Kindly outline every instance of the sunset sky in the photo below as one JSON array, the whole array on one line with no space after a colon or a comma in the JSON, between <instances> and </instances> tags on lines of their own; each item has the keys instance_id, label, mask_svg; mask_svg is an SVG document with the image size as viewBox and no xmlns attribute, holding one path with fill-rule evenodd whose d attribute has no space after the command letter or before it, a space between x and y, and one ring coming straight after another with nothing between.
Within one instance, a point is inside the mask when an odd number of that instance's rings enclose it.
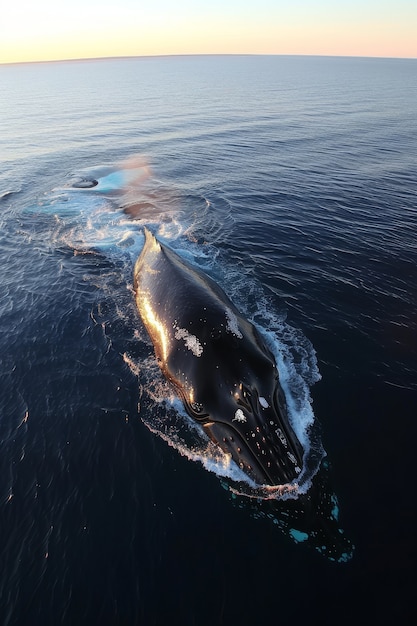
<instances>
[{"instance_id":1,"label":"sunset sky","mask_svg":"<svg viewBox=\"0 0 417 626\"><path fill-rule=\"evenodd\" d=\"M0 63L99 57L183 54L236 53L371 56L417 58L417 0L148 0L4 0L0 0Z\"/></svg>"}]
</instances>

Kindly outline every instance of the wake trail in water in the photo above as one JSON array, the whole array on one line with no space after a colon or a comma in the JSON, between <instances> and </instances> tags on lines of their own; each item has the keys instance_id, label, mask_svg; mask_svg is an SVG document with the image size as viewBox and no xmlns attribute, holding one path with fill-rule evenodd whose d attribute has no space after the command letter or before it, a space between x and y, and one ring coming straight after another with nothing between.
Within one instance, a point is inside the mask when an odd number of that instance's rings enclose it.
<instances>
[{"instance_id":1,"label":"wake trail in water","mask_svg":"<svg viewBox=\"0 0 417 626\"><path fill-rule=\"evenodd\" d=\"M64 246L73 250L74 255L102 255L121 268L127 291L132 292L133 266L142 249L144 240L143 227L148 227L164 242L169 244L178 254L200 268L221 284L233 301L237 301L241 310L252 309L253 313L247 316L257 327L266 340L276 359L281 382L287 401L290 421L304 449L304 468L295 487L263 493L230 458L208 439L200 426L191 420L154 362L144 363L126 353L123 358L134 375L138 377L142 389L152 400L141 417L149 429L190 460L201 463L207 470L230 480L232 484L247 485L237 492L256 497L274 498L295 497L307 491L324 455L320 442L312 440L311 430L314 423L314 416L311 404L310 386L320 378L314 349L307 339L272 310L259 285L252 279L251 289L243 288L240 276L217 261L218 252L215 247L207 242L202 247L193 235L197 222L184 215L180 203L181 195L152 178L150 167L144 157L135 157L121 164L98 166L85 170L70 180L67 186L57 189L32 210L51 217L51 238L56 247ZM137 315L120 311L120 317L130 315L130 326L139 325ZM136 333L132 339L150 344L145 333ZM204 202L206 212L210 217L210 203L196 196L196 203ZM251 302L245 301L242 292L250 293ZM155 410L157 406L166 406L163 412Z\"/></svg>"}]
</instances>

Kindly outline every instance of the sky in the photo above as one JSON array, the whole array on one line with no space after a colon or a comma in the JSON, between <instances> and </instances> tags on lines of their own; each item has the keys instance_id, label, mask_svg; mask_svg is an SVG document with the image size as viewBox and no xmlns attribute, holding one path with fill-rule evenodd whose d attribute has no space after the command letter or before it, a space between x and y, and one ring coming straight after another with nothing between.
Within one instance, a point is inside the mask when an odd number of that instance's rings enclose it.
<instances>
[{"instance_id":1,"label":"sky","mask_svg":"<svg viewBox=\"0 0 417 626\"><path fill-rule=\"evenodd\" d=\"M417 0L147 0L4 0L0 0L0 63L58 60L103 57L184 54L288 54L417 58Z\"/></svg>"}]
</instances>

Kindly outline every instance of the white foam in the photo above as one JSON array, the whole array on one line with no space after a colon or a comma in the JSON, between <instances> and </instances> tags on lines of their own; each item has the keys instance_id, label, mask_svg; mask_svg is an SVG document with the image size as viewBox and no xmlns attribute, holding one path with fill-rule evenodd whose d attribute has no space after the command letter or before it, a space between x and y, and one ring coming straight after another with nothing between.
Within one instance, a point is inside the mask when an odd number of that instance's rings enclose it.
<instances>
[{"instance_id":1,"label":"white foam","mask_svg":"<svg viewBox=\"0 0 417 626\"><path fill-rule=\"evenodd\" d=\"M227 330L240 339L244 338L239 328L237 317L231 309L227 307L225 311L227 323Z\"/></svg>"},{"instance_id":2,"label":"white foam","mask_svg":"<svg viewBox=\"0 0 417 626\"><path fill-rule=\"evenodd\" d=\"M286 342L278 340L276 332L258 327L258 329L265 338L276 360L280 381L286 400L289 418L291 424L297 437L303 446L304 452L304 461L303 468L298 479L300 493L304 493L309 489L312 479L318 470L321 459L325 456L325 452L320 443L313 451L309 433L315 419L308 380L314 382L320 379L315 352L312 346L304 336L284 322L280 334L285 337ZM298 351L304 352L304 359L296 361L293 353Z\"/></svg>"},{"instance_id":3,"label":"white foam","mask_svg":"<svg viewBox=\"0 0 417 626\"><path fill-rule=\"evenodd\" d=\"M177 328L175 335L176 340L184 340L186 346L196 357L200 357L203 352L203 347L200 342L198 338L194 335L190 333L184 328Z\"/></svg>"},{"instance_id":4,"label":"white foam","mask_svg":"<svg viewBox=\"0 0 417 626\"><path fill-rule=\"evenodd\" d=\"M242 410L241 409L237 409L233 418L232 421L236 421L241 423L245 423L247 420Z\"/></svg>"}]
</instances>

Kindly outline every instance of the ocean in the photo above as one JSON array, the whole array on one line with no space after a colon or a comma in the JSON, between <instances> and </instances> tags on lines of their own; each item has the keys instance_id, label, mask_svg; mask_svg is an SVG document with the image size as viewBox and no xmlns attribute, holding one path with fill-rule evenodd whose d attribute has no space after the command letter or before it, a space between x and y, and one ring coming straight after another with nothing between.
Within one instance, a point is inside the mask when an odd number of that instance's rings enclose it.
<instances>
[{"instance_id":1,"label":"ocean","mask_svg":"<svg viewBox=\"0 0 417 626\"><path fill-rule=\"evenodd\" d=\"M414 624L417 542L415 449L417 433L417 60L266 56L193 56L93 60L0 66L0 623L5 626L114 626L296 624ZM185 413L173 389L160 373L150 340L136 308L132 270L144 243L144 227L219 285L247 319L255 324L275 355L292 422L309 459L298 492L268 501L253 495L233 464L211 447Z\"/></svg>"}]
</instances>

